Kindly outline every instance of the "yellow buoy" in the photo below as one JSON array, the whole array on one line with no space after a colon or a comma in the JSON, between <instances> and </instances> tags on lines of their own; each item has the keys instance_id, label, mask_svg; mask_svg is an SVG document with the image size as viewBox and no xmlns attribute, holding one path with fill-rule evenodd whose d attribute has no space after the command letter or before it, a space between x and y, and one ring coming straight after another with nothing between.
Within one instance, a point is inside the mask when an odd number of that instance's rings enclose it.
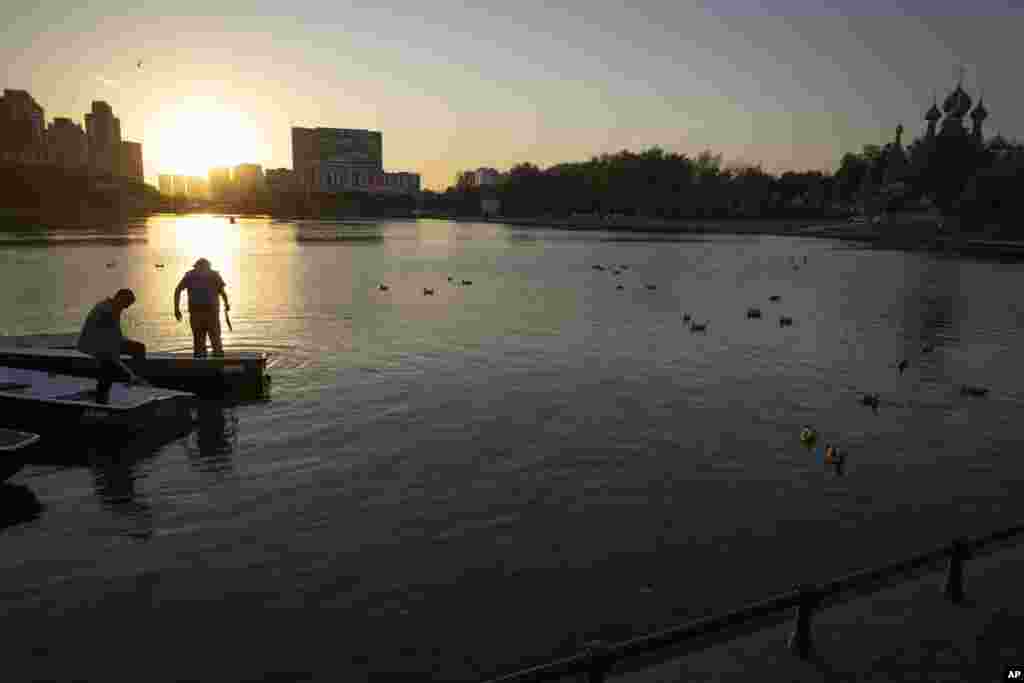
<instances>
[{"instance_id":1,"label":"yellow buoy","mask_svg":"<svg viewBox=\"0 0 1024 683\"><path fill-rule=\"evenodd\" d=\"M803 445L808 448L812 448L815 444L817 440L817 434L811 427L804 427L800 434L800 440Z\"/></svg>"}]
</instances>

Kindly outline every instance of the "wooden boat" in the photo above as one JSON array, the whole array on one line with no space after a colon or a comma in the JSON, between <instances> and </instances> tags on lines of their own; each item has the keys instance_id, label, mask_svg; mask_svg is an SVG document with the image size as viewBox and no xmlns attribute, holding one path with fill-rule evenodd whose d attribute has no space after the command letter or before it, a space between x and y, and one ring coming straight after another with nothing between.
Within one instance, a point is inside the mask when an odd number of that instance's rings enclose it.
<instances>
[{"instance_id":1,"label":"wooden boat","mask_svg":"<svg viewBox=\"0 0 1024 683\"><path fill-rule=\"evenodd\" d=\"M62 443L78 443L81 436L121 437L133 435L143 431L153 435L188 432L192 425L193 394L162 388L114 384L107 402L99 403L95 394L95 380L46 373L41 371L4 367L0 367L0 412L6 425L16 429L40 434L42 445L49 447Z\"/></svg>"},{"instance_id":2,"label":"wooden boat","mask_svg":"<svg viewBox=\"0 0 1024 683\"><path fill-rule=\"evenodd\" d=\"M24 464L24 460L18 452L40 441L39 435L4 428L0 428L0 482L5 480L19 471Z\"/></svg>"},{"instance_id":3,"label":"wooden boat","mask_svg":"<svg viewBox=\"0 0 1024 683\"><path fill-rule=\"evenodd\" d=\"M135 361L129 355L121 358L135 372L157 387L186 391L210 397L230 396L248 398L264 398L269 390L269 377L266 373L267 354L258 352L235 352L219 357L195 358L190 354L168 353L149 353L143 361ZM39 335L0 338L0 366L27 369L80 377L96 378L100 366L93 357L76 350L77 335Z\"/></svg>"}]
</instances>

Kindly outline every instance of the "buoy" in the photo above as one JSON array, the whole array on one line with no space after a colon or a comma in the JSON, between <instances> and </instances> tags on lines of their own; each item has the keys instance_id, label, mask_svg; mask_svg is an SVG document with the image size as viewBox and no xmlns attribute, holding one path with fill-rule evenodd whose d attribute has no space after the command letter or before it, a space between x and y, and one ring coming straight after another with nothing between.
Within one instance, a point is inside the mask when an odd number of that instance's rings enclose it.
<instances>
[{"instance_id":1,"label":"buoy","mask_svg":"<svg viewBox=\"0 0 1024 683\"><path fill-rule=\"evenodd\" d=\"M803 445L808 448L812 448L817 440L817 435L816 431L809 427L804 427L800 434L800 440Z\"/></svg>"},{"instance_id":2,"label":"buoy","mask_svg":"<svg viewBox=\"0 0 1024 683\"><path fill-rule=\"evenodd\" d=\"M747 319L760 319L762 316L762 312L757 308L749 308L747 311Z\"/></svg>"},{"instance_id":3,"label":"buoy","mask_svg":"<svg viewBox=\"0 0 1024 683\"><path fill-rule=\"evenodd\" d=\"M839 465L843 463L845 456L838 448L831 445L827 445L825 453L825 463L830 464Z\"/></svg>"},{"instance_id":4,"label":"buoy","mask_svg":"<svg viewBox=\"0 0 1024 683\"><path fill-rule=\"evenodd\" d=\"M986 395L990 391L986 388L977 386L962 385L960 391L961 395L981 397Z\"/></svg>"},{"instance_id":5,"label":"buoy","mask_svg":"<svg viewBox=\"0 0 1024 683\"><path fill-rule=\"evenodd\" d=\"M685 313L684 315L683 313L683 321L686 322L690 322L692 318L692 317L689 313Z\"/></svg>"},{"instance_id":6,"label":"buoy","mask_svg":"<svg viewBox=\"0 0 1024 683\"><path fill-rule=\"evenodd\" d=\"M389 287L388 285L382 283L378 285L378 289L381 291L388 291Z\"/></svg>"},{"instance_id":7,"label":"buoy","mask_svg":"<svg viewBox=\"0 0 1024 683\"><path fill-rule=\"evenodd\" d=\"M872 408L877 410L880 404L880 396L877 394L872 394L864 394L859 401L864 405Z\"/></svg>"},{"instance_id":8,"label":"buoy","mask_svg":"<svg viewBox=\"0 0 1024 683\"><path fill-rule=\"evenodd\" d=\"M656 285L652 284L649 284L645 285L646 289L650 290L654 290L656 289Z\"/></svg>"},{"instance_id":9,"label":"buoy","mask_svg":"<svg viewBox=\"0 0 1024 683\"><path fill-rule=\"evenodd\" d=\"M697 323L692 323L690 328L692 332L706 332L708 323L699 324Z\"/></svg>"},{"instance_id":10,"label":"buoy","mask_svg":"<svg viewBox=\"0 0 1024 683\"><path fill-rule=\"evenodd\" d=\"M624 285L619 284L616 288L618 290L623 290L625 289Z\"/></svg>"},{"instance_id":11,"label":"buoy","mask_svg":"<svg viewBox=\"0 0 1024 683\"><path fill-rule=\"evenodd\" d=\"M793 323L793 318L786 316L780 316L779 323L780 327L791 326Z\"/></svg>"},{"instance_id":12,"label":"buoy","mask_svg":"<svg viewBox=\"0 0 1024 683\"><path fill-rule=\"evenodd\" d=\"M773 295L769 297L769 300L773 302L777 302L781 300L781 297L778 295Z\"/></svg>"},{"instance_id":13,"label":"buoy","mask_svg":"<svg viewBox=\"0 0 1024 683\"><path fill-rule=\"evenodd\" d=\"M905 370L906 370L908 366L908 362L904 359L899 362L896 367L902 375Z\"/></svg>"},{"instance_id":14,"label":"buoy","mask_svg":"<svg viewBox=\"0 0 1024 683\"><path fill-rule=\"evenodd\" d=\"M434 289L427 288L423 288L423 293L426 297L426 295L431 295L435 294Z\"/></svg>"}]
</instances>

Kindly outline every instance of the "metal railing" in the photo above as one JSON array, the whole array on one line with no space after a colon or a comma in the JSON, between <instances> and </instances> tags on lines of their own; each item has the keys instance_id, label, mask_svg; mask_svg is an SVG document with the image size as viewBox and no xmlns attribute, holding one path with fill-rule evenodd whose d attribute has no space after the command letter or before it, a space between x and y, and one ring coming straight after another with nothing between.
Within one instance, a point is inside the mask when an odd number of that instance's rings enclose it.
<instances>
[{"instance_id":1,"label":"metal railing","mask_svg":"<svg viewBox=\"0 0 1024 683\"><path fill-rule=\"evenodd\" d=\"M969 558L993 554L1018 541L1017 537L1024 533L1024 522L1011 527L971 539L960 537L946 545L901 561L847 575L818 585L802 585L793 590L733 611L616 643L592 642L581 653L491 679L487 683L524 683L528 681L549 681L576 675L585 675L588 683L602 683L608 675L633 672L752 633L785 623L795 609L794 627L788 642L790 651L804 660L810 657L814 647L811 635L811 625L815 612L930 573L946 560L945 597L956 604L964 602L964 565Z\"/></svg>"}]
</instances>

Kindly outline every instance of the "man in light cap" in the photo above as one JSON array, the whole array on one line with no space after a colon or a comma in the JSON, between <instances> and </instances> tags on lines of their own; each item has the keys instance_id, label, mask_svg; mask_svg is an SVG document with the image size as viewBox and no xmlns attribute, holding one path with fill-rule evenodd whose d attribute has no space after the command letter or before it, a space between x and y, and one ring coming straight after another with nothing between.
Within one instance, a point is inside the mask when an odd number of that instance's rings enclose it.
<instances>
[{"instance_id":1,"label":"man in light cap","mask_svg":"<svg viewBox=\"0 0 1024 683\"><path fill-rule=\"evenodd\" d=\"M78 350L93 356L99 363L99 372L96 392L98 402L108 403L113 382L127 378L128 382L135 384L147 384L120 360L121 354L131 354L135 360L145 359L145 344L124 338L120 325L120 314L135 302L136 298L131 289L120 289L114 296L99 302L92 308L83 325L77 345Z\"/></svg>"},{"instance_id":2,"label":"man in light cap","mask_svg":"<svg viewBox=\"0 0 1024 683\"><path fill-rule=\"evenodd\" d=\"M206 357L206 337L209 336L214 355L223 356L220 322L219 297L223 298L225 311L231 311L225 289L225 283L219 273L211 268L209 260L201 257L194 265L192 270L184 275L174 292L174 313L177 320L182 320L179 302L182 290L187 290L191 329L193 333L193 346L194 356L198 358Z\"/></svg>"}]
</instances>

